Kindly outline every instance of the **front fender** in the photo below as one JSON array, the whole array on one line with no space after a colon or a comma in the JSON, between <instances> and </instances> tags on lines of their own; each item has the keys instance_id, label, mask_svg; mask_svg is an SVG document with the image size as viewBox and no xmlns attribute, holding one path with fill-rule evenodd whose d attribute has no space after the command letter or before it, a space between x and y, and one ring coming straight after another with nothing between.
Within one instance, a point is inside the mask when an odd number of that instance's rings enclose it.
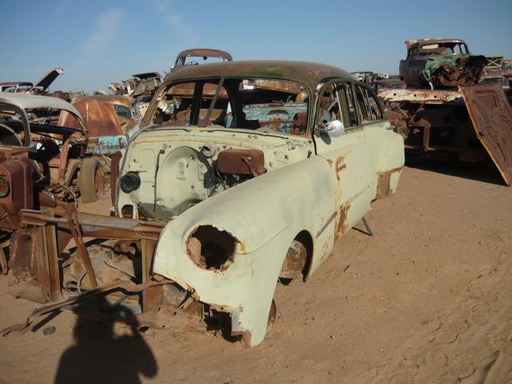
<instances>
[{"instance_id":1,"label":"front fender","mask_svg":"<svg viewBox=\"0 0 512 384\"><path fill-rule=\"evenodd\" d=\"M209 198L186 211L169 223L162 232L155 251L154 271L175 281L187 289L193 291L196 299L209 304L218 310L230 313L232 320L232 333L243 334L250 345L258 345L265 336L269 312L280 270L291 242L299 232L305 230L311 233L314 241L335 210L334 195L334 183L328 162L319 157L313 157L261 176ZM198 228L210 228L209 233L221 233L232 238L236 245L229 261L218 267L199 265L193 254L191 238L198 232ZM328 237L331 249L334 235ZM329 246L321 245L320 250L330 249ZM218 241L212 236L211 242Z\"/></svg>"}]
</instances>

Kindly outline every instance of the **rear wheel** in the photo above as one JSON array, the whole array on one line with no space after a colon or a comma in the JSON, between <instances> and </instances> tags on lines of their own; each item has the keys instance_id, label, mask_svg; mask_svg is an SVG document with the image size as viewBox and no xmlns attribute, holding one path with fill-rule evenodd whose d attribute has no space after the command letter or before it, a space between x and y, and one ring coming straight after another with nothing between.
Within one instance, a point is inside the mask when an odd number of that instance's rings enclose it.
<instances>
[{"instance_id":1,"label":"rear wheel","mask_svg":"<svg viewBox=\"0 0 512 384\"><path fill-rule=\"evenodd\" d=\"M79 185L82 202L87 203L96 201L102 197L104 193L104 174L103 169L99 161L95 158L85 158L82 162L79 177Z\"/></svg>"}]
</instances>

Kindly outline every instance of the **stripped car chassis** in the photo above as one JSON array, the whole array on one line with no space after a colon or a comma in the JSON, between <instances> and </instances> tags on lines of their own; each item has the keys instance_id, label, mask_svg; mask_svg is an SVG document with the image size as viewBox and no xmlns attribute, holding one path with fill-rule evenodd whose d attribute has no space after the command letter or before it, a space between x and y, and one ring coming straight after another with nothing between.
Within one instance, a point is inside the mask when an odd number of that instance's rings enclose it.
<instances>
[{"instance_id":1,"label":"stripped car chassis","mask_svg":"<svg viewBox=\"0 0 512 384\"><path fill-rule=\"evenodd\" d=\"M458 91L410 89L380 89L379 96L389 107L386 112L388 118L395 127L395 131L401 134L404 139L405 153L419 158L432 158L463 163L484 163L490 158L501 174L507 186L512 185L512 109L500 84L490 83L459 87Z\"/></svg>"},{"instance_id":2,"label":"stripped car chassis","mask_svg":"<svg viewBox=\"0 0 512 384\"><path fill-rule=\"evenodd\" d=\"M151 269L156 243L167 221L161 220L146 221L91 214L79 213L74 204L70 204L65 215L61 217L55 217L52 211L21 210L21 229L15 232L11 240L9 265L15 284L13 295L41 303L23 323L12 326L1 331L3 335L18 331L35 330L60 311L68 310L85 317L104 322L122 322L131 326L158 328L166 327L199 330L212 329L224 329L226 318L225 314L210 312L207 305L194 300L192 292L184 290L172 281L161 276L152 274ZM106 260L106 255L110 255L108 269L114 260L126 262L126 244L136 251L137 257L131 257L135 269L139 271L136 275L123 273L114 276L98 272L97 263L93 267L93 261L99 257ZM67 271L75 260L83 270L78 279L71 280ZM100 244L100 252L91 252L91 243L87 242L88 238L93 239L93 243ZM113 277L108 281L105 277Z\"/></svg>"}]
</instances>

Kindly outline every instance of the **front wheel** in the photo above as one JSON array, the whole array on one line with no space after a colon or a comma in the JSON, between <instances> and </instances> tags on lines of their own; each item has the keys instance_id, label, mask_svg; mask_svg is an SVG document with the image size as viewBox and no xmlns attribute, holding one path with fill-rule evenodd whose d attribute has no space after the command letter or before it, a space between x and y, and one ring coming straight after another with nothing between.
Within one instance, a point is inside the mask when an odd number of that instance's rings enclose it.
<instances>
[{"instance_id":1,"label":"front wheel","mask_svg":"<svg viewBox=\"0 0 512 384\"><path fill-rule=\"evenodd\" d=\"M104 193L104 174L103 169L99 161L95 158L85 158L82 162L79 177L79 185L82 203L94 202L100 199Z\"/></svg>"}]
</instances>

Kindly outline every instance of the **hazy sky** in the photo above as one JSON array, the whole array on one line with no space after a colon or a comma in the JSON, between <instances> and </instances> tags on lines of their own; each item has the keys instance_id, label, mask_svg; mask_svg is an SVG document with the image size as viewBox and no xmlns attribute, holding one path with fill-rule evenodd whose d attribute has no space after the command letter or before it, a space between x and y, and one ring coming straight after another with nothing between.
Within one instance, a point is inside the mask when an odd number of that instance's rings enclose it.
<instances>
[{"instance_id":1,"label":"hazy sky","mask_svg":"<svg viewBox=\"0 0 512 384\"><path fill-rule=\"evenodd\" d=\"M107 91L110 83L129 79L134 73L159 72L163 75L168 71L180 50L192 48L215 48L229 51L235 60L272 59L313 61L335 65L349 71L367 70L397 74L399 61L406 53L404 40L431 37L452 37L466 40L472 53L512 58L512 0L447 0L443 1L389 0L325 0L321 1L285 0L91 0L0 0L0 38L2 50L0 57L0 81L37 81L54 67L62 67L67 71L52 84L51 90L92 92L99 89Z\"/></svg>"}]
</instances>

